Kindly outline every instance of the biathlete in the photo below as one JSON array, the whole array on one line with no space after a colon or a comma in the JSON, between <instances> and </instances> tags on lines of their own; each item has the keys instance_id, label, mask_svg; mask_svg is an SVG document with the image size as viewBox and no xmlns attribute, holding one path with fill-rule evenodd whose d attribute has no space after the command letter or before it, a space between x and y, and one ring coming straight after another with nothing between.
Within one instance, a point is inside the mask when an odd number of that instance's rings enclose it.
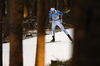
<instances>
[{"instance_id":1,"label":"biathlete","mask_svg":"<svg viewBox=\"0 0 100 66\"><path fill-rule=\"evenodd\" d=\"M51 8L50 12L49 13L49 23L52 23L52 38L51 42L55 42L55 29L56 25L58 25L64 33L68 36L71 41L72 41L72 39L68 32L63 28L65 27L61 24L62 22L63 16L63 12L62 14L59 10L55 10L55 8ZM60 14L61 18L59 16Z\"/></svg>"}]
</instances>

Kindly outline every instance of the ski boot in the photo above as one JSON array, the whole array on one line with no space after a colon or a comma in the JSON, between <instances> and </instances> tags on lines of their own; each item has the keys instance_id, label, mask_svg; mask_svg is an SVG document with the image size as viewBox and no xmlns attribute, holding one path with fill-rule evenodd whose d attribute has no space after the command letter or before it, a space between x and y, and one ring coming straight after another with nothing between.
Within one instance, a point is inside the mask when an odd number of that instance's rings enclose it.
<instances>
[{"instance_id":1,"label":"ski boot","mask_svg":"<svg viewBox=\"0 0 100 66\"><path fill-rule=\"evenodd\" d=\"M73 41L70 35L69 34L67 35L69 39L73 42Z\"/></svg>"},{"instance_id":2,"label":"ski boot","mask_svg":"<svg viewBox=\"0 0 100 66\"><path fill-rule=\"evenodd\" d=\"M55 42L55 37L53 35L52 38L51 42Z\"/></svg>"}]
</instances>

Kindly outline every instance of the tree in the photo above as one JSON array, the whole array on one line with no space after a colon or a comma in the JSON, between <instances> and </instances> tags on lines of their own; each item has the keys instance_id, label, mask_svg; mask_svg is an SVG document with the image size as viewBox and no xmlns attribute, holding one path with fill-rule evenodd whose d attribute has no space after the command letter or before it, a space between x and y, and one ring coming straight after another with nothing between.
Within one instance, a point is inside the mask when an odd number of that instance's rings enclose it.
<instances>
[{"instance_id":1,"label":"tree","mask_svg":"<svg viewBox=\"0 0 100 66\"><path fill-rule=\"evenodd\" d=\"M9 5L10 11L8 12L9 16L10 28L10 66L23 66L23 60L22 45L22 26L23 20L22 22L23 16L23 0L9 0Z\"/></svg>"},{"instance_id":2,"label":"tree","mask_svg":"<svg viewBox=\"0 0 100 66\"><path fill-rule=\"evenodd\" d=\"M5 15L5 0L3 0L3 15Z\"/></svg>"},{"instance_id":3,"label":"tree","mask_svg":"<svg viewBox=\"0 0 100 66\"><path fill-rule=\"evenodd\" d=\"M32 5L33 4L32 8L33 6L32 11L32 16L37 16L37 0L31 0L33 1Z\"/></svg>"},{"instance_id":4,"label":"tree","mask_svg":"<svg viewBox=\"0 0 100 66\"><path fill-rule=\"evenodd\" d=\"M71 6L72 0L68 0L68 9L71 9Z\"/></svg>"},{"instance_id":5,"label":"tree","mask_svg":"<svg viewBox=\"0 0 100 66\"><path fill-rule=\"evenodd\" d=\"M35 9L34 7L35 11L34 9L34 15L37 16L37 0L35 0Z\"/></svg>"},{"instance_id":6,"label":"tree","mask_svg":"<svg viewBox=\"0 0 100 66\"><path fill-rule=\"evenodd\" d=\"M64 9L64 0L58 0L58 10L62 11L63 13Z\"/></svg>"},{"instance_id":7,"label":"tree","mask_svg":"<svg viewBox=\"0 0 100 66\"><path fill-rule=\"evenodd\" d=\"M75 29L74 32L74 42L73 57L72 66L100 66L100 3L99 5L100 1L100 0L91 0L93 1L87 0L73 0L72 11L73 20Z\"/></svg>"},{"instance_id":8,"label":"tree","mask_svg":"<svg viewBox=\"0 0 100 66\"><path fill-rule=\"evenodd\" d=\"M29 0L24 0L24 18L28 17L29 15Z\"/></svg>"},{"instance_id":9,"label":"tree","mask_svg":"<svg viewBox=\"0 0 100 66\"><path fill-rule=\"evenodd\" d=\"M0 66L2 66L2 23L3 11L3 0L0 0Z\"/></svg>"},{"instance_id":10,"label":"tree","mask_svg":"<svg viewBox=\"0 0 100 66\"><path fill-rule=\"evenodd\" d=\"M57 1L55 0L49 0L50 6L48 7L52 8L56 8Z\"/></svg>"},{"instance_id":11,"label":"tree","mask_svg":"<svg viewBox=\"0 0 100 66\"><path fill-rule=\"evenodd\" d=\"M44 56L45 58L44 53L45 49L44 51L45 43L45 36L44 38L45 32L45 24L48 13L47 15L47 0L39 0L37 1L38 3L38 9L37 16L38 26L37 39L37 45L36 58L36 62L35 66L44 66Z\"/></svg>"},{"instance_id":12,"label":"tree","mask_svg":"<svg viewBox=\"0 0 100 66\"><path fill-rule=\"evenodd\" d=\"M35 0L32 0L32 6L31 4L32 10L32 16L34 16L35 4Z\"/></svg>"},{"instance_id":13,"label":"tree","mask_svg":"<svg viewBox=\"0 0 100 66\"><path fill-rule=\"evenodd\" d=\"M58 0L56 0L56 7L57 11L59 9L58 6L58 2L59 4Z\"/></svg>"},{"instance_id":14,"label":"tree","mask_svg":"<svg viewBox=\"0 0 100 66\"><path fill-rule=\"evenodd\" d=\"M68 0L64 0L64 9L66 12L69 8L68 7Z\"/></svg>"}]
</instances>

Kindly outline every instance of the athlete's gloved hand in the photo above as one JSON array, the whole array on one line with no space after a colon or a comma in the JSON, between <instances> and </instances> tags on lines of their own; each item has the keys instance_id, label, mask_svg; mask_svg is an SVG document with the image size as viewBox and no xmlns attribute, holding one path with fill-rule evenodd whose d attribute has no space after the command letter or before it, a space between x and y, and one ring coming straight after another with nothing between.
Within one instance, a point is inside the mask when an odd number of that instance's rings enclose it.
<instances>
[{"instance_id":1,"label":"athlete's gloved hand","mask_svg":"<svg viewBox=\"0 0 100 66\"><path fill-rule=\"evenodd\" d=\"M52 23L51 19L49 19L49 23Z\"/></svg>"},{"instance_id":2,"label":"athlete's gloved hand","mask_svg":"<svg viewBox=\"0 0 100 66\"><path fill-rule=\"evenodd\" d=\"M62 19L61 18L60 23L62 23Z\"/></svg>"}]
</instances>

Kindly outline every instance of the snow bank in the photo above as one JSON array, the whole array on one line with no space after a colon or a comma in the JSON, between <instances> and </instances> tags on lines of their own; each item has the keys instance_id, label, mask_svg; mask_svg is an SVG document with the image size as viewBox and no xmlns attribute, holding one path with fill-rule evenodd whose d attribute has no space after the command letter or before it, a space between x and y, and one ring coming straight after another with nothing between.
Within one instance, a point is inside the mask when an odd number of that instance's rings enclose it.
<instances>
[{"instance_id":1,"label":"snow bank","mask_svg":"<svg viewBox=\"0 0 100 66\"><path fill-rule=\"evenodd\" d=\"M69 39L64 33L65 32L57 32L55 35L56 41L60 41L61 42L47 43L45 45L45 65L52 63L51 62L51 60L62 60L62 61L70 59L72 56L72 46L74 45L72 45L70 40ZM23 40L23 63L24 65L22 66L35 66L35 62L36 50L37 41L37 37L34 37L30 39ZM4 45L3 43L3 66L9 66L9 55L10 47L9 49L10 45L9 43L5 43ZM52 39L52 35L50 34L51 35L46 35L45 38L46 43L47 42L51 40ZM73 29L67 29L67 30L72 37L73 37Z\"/></svg>"}]
</instances>

